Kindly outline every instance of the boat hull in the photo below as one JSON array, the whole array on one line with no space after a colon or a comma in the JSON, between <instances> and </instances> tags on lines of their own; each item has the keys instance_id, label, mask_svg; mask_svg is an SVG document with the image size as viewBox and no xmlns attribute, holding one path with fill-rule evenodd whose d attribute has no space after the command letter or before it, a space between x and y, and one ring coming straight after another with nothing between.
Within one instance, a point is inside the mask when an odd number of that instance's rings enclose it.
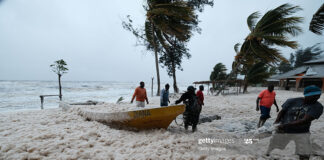
<instances>
[{"instance_id":1,"label":"boat hull","mask_svg":"<svg viewBox=\"0 0 324 160\"><path fill-rule=\"evenodd\" d=\"M132 111L125 112L107 113L102 113L86 111L80 112L80 115L84 117L89 120L92 120L104 123L110 125L110 124L115 127L121 127L132 128L141 130L150 129L157 129L162 128L167 129L170 124L178 115L183 113L185 110L185 105L174 105L176 106L172 106L157 108L147 109Z\"/></svg>"}]
</instances>

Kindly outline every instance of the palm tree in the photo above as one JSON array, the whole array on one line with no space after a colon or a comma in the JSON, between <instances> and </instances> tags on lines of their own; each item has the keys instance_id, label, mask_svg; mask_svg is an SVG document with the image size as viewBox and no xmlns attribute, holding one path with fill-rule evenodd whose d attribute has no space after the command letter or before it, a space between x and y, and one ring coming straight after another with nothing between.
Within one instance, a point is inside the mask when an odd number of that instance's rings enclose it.
<instances>
[{"instance_id":1,"label":"palm tree","mask_svg":"<svg viewBox=\"0 0 324 160\"><path fill-rule=\"evenodd\" d=\"M244 57L250 56L259 59L264 62L276 64L282 61L287 61L281 54L279 50L274 47L276 46L289 47L294 49L298 47L297 41L289 41L288 36L296 36L303 31L297 24L301 23L303 19L302 17L289 16L302 9L297 6L293 6L289 4L284 4L274 9L269 11L258 21L257 20L260 16L259 12L255 12L250 15L247 20L247 23L250 30L250 34L246 37L245 41L242 45L241 49L240 54L244 54Z\"/></svg>"},{"instance_id":2,"label":"palm tree","mask_svg":"<svg viewBox=\"0 0 324 160\"><path fill-rule=\"evenodd\" d=\"M320 35L321 33L322 35L322 31L324 28L324 2L321 7L318 10L313 16L312 21L311 19L309 30L316 34Z\"/></svg>"},{"instance_id":3,"label":"palm tree","mask_svg":"<svg viewBox=\"0 0 324 160\"><path fill-rule=\"evenodd\" d=\"M146 37L150 45L154 47L155 53L156 66L158 66L158 59L157 48L162 45L163 51L165 55L170 55L171 57L176 57L172 50L179 43L183 43L187 42L190 38L194 29L198 29L197 25L198 25L197 17L194 12L194 7L189 7L187 3L183 1L174 1L152 0L148 0L148 7L146 8L147 14L146 13L147 19L145 26ZM175 77L176 66L175 62L172 62L172 75L174 83L173 85L175 93L178 93L178 88L176 82L176 75ZM158 79L158 95L160 90L159 81L159 76ZM169 59L175 59L171 58ZM158 74L158 68L157 71Z\"/></svg>"},{"instance_id":4,"label":"palm tree","mask_svg":"<svg viewBox=\"0 0 324 160\"><path fill-rule=\"evenodd\" d=\"M303 9L297 6L293 6L289 4L284 4L280 6L265 13L259 21L260 14L259 12L255 12L250 15L247 20L248 27L250 31L249 35L246 37L244 42L241 47L240 52L239 51L235 58L236 64L236 68L233 68L232 72L236 72L238 68L242 65L248 66L252 66L255 64L255 60L269 64L276 64L282 61L288 62L281 54L279 49L275 48L276 46L285 47L289 47L294 49L298 47L297 41L290 41L287 36L296 36L303 31L302 30L301 27L297 25L302 22L303 18L302 17L290 16L293 14ZM220 90L217 94L218 94L222 91Z\"/></svg>"},{"instance_id":5,"label":"palm tree","mask_svg":"<svg viewBox=\"0 0 324 160\"><path fill-rule=\"evenodd\" d=\"M132 25L132 21L128 15L129 22L123 22L123 27L127 30L131 31L148 49L154 51L155 60L158 86L157 95L160 95L160 86L159 63L159 54L171 54L170 48L174 45L173 39L181 43L187 42L190 38L193 30L199 31L197 17L194 12L194 7L190 6L188 2L175 0L147 0L147 5L143 7L146 11L146 19L143 33L141 30L135 29ZM175 91L178 91L176 83L174 84ZM173 69L175 74L176 65L172 65L175 67ZM176 82L175 75L174 73L174 82ZM203 4L197 3L198 6Z\"/></svg>"},{"instance_id":6,"label":"palm tree","mask_svg":"<svg viewBox=\"0 0 324 160\"><path fill-rule=\"evenodd\" d=\"M256 84L264 82L266 78L269 78L271 74L268 70L269 69L267 65L268 64L262 63L264 62L259 62L254 65L248 70L246 74L247 76L247 82L249 83ZM244 85L244 90L246 90L247 84L245 87Z\"/></svg>"}]
</instances>

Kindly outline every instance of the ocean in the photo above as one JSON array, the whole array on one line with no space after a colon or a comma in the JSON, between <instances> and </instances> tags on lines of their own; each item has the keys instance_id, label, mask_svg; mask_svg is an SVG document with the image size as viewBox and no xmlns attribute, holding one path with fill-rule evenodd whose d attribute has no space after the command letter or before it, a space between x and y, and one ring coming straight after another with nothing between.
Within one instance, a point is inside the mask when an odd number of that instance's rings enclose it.
<instances>
[{"instance_id":1,"label":"ocean","mask_svg":"<svg viewBox=\"0 0 324 160\"><path fill-rule=\"evenodd\" d=\"M0 81L0 112L7 112L25 110L40 110L40 95L58 95L58 81ZM84 102L89 100L96 101L114 103L121 97L123 97L125 102L129 102L130 101L135 88L139 85L139 83L131 82L120 82L98 81L62 81L62 93L63 97L62 100L69 103ZM44 108L58 108L59 102L59 97L45 97L44 104ZM147 90L148 97L151 97L151 84L146 83L145 87ZM179 87L180 91L185 91L188 84L179 83ZM156 94L156 84L154 84L154 89L153 93ZM170 93L174 93L172 87L170 87ZM161 83L161 87L163 88L165 83Z\"/></svg>"}]
</instances>

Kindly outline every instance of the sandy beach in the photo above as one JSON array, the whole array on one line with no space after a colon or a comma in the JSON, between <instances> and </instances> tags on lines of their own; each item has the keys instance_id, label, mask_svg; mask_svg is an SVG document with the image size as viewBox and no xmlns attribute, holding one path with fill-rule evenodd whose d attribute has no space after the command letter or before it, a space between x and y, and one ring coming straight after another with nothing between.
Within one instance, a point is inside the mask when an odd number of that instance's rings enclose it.
<instances>
[{"instance_id":1,"label":"sandy beach","mask_svg":"<svg viewBox=\"0 0 324 160\"><path fill-rule=\"evenodd\" d=\"M222 117L221 120L216 120L198 125L198 131L194 133L184 130L183 126L179 126L173 122L167 130L152 130L135 132L131 131L113 129L106 125L93 121L87 121L82 117L77 114L76 109L72 109L68 111L62 111L62 108L18 112L0 113L0 159L275 159L295 159L298 157L294 153L294 143L291 142L284 151L278 150L274 150L270 157L266 157L265 154L269 142L271 130L273 129L272 124L277 114L273 106L271 113L271 117L262 128L256 129L257 122L260 115L255 109L255 101L258 94L263 88L253 88L251 87L248 94L221 96L215 96L205 95L205 106L203 106L201 115L218 115ZM313 121L311 127L312 141L323 148L324 146L324 115L320 119ZM119 104L107 104L96 106L91 106L87 109L97 109L104 112L112 112L136 109L134 104L130 104L126 102ZM301 97L303 92L276 90L277 94L277 102L280 107L287 98ZM216 138L220 140L228 140L228 144L221 143L214 146L207 144L202 144L201 140L207 138ZM159 106L159 97L149 97L150 103L147 107ZM175 103L176 97L171 97L171 103ZM243 143L247 140L252 140L253 144ZM324 105L324 100L321 96L320 101ZM318 159L318 156L311 159ZM210 150L213 146L214 150Z\"/></svg>"}]
</instances>

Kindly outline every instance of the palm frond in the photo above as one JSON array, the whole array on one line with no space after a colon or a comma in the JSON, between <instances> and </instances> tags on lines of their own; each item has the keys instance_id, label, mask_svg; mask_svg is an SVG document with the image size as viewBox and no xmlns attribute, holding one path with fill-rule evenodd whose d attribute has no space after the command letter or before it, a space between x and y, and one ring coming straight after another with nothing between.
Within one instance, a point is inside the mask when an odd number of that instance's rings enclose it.
<instances>
[{"instance_id":1,"label":"palm frond","mask_svg":"<svg viewBox=\"0 0 324 160\"><path fill-rule=\"evenodd\" d=\"M281 30L280 27L296 26L297 24L302 22L303 18L301 17L288 17L296 12L302 10L299 6L293 6L289 4L284 4L276 8L265 13L265 14L256 25L255 30L256 30L260 32L264 32L267 34L284 34L285 32L284 31L286 30ZM275 30L269 30L267 33L267 30L272 28L272 27L276 26L278 28ZM293 33L293 36L300 31L296 30L298 31L291 32L289 33Z\"/></svg>"},{"instance_id":2,"label":"palm frond","mask_svg":"<svg viewBox=\"0 0 324 160\"><path fill-rule=\"evenodd\" d=\"M324 2L323 4L313 16L312 21L311 19L309 30L316 34L320 35L321 34L322 34L324 27Z\"/></svg>"},{"instance_id":3,"label":"palm frond","mask_svg":"<svg viewBox=\"0 0 324 160\"><path fill-rule=\"evenodd\" d=\"M247 21L248 26L251 32L254 30L257 20L260 16L260 13L259 12L256 12L252 13L252 14L248 16Z\"/></svg>"},{"instance_id":4,"label":"palm frond","mask_svg":"<svg viewBox=\"0 0 324 160\"><path fill-rule=\"evenodd\" d=\"M234 49L237 54L239 52L239 48L241 44L240 43L236 43L234 46Z\"/></svg>"}]
</instances>

